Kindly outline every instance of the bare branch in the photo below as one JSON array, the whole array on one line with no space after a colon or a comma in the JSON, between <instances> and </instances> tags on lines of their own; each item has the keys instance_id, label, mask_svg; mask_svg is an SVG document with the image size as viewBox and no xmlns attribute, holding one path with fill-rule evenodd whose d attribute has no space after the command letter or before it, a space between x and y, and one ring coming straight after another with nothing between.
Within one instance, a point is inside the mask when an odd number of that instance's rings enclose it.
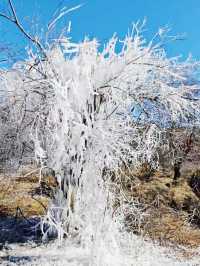
<instances>
[{"instance_id":1,"label":"bare branch","mask_svg":"<svg viewBox=\"0 0 200 266\"><path fill-rule=\"evenodd\" d=\"M12 22L15 22L12 18L6 15L7 14L0 13L0 17L2 17Z\"/></svg>"},{"instance_id":2,"label":"bare branch","mask_svg":"<svg viewBox=\"0 0 200 266\"><path fill-rule=\"evenodd\" d=\"M10 7L13 15L16 20L17 21L18 21L15 9L11 0L8 0L9 2Z\"/></svg>"},{"instance_id":3,"label":"bare branch","mask_svg":"<svg viewBox=\"0 0 200 266\"><path fill-rule=\"evenodd\" d=\"M12 14L12 17L10 17L3 13L0 13L0 17L2 17L15 24L25 37L30 40L30 41L36 45L45 58L47 58L46 52L45 51L42 45L38 39L38 38L29 34L24 28L20 22L17 16L15 8L12 1L10 0L8 0L9 6L11 10Z\"/></svg>"}]
</instances>

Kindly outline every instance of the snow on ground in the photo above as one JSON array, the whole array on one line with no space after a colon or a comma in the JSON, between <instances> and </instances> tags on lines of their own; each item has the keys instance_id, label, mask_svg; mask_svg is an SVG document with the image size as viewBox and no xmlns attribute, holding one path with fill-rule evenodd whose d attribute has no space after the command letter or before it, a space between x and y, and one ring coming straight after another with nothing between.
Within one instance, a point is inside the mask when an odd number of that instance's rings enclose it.
<instances>
[{"instance_id":1,"label":"snow on ground","mask_svg":"<svg viewBox=\"0 0 200 266\"><path fill-rule=\"evenodd\" d=\"M81 247L79 243L74 243L67 239L62 247L59 246L54 242L47 244L39 245L39 246L33 243L21 244L22 245L16 244L7 245L0 253L0 265L5 266L16 266L20 265L29 266L98 266L200 266L200 256L197 256L189 261L182 259L183 260L176 259L173 255L174 250L169 250L151 244L151 243L143 241L140 237L133 236L132 248L129 254L124 253L124 257L117 256L114 249L112 254L104 250L103 254L106 255L99 260L90 260L91 255L91 251Z\"/></svg>"}]
</instances>

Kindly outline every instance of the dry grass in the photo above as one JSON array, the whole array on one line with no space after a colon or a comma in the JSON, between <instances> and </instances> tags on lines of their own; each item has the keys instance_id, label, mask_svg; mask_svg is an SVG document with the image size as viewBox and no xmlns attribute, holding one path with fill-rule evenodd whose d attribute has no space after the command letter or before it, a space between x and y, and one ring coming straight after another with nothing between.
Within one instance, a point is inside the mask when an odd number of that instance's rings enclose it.
<instances>
[{"instance_id":1,"label":"dry grass","mask_svg":"<svg viewBox=\"0 0 200 266\"><path fill-rule=\"evenodd\" d=\"M182 212L178 213L168 208L161 207L163 208L151 209L149 214L148 221L145 225L144 229L144 234L148 236L152 239L161 242L159 243L165 245L170 243L175 245L175 246L179 245L186 246L192 248L196 248L200 246L200 230L190 225L187 220L187 213Z\"/></svg>"},{"instance_id":2,"label":"dry grass","mask_svg":"<svg viewBox=\"0 0 200 266\"><path fill-rule=\"evenodd\" d=\"M39 178L36 172L30 175L26 176L30 171L30 169L26 169L28 170L22 173L21 173L15 177L1 176L0 181L0 215L7 216L15 216L17 211L19 208L22 215L22 212L24 216L27 217L42 215L45 213L50 197L53 193L53 189L56 185L54 180L50 177L45 177L39 185Z\"/></svg>"},{"instance_id":3,"label":"dry grass","mask_svg":"<svg viewBox=\"0 0 200 266\"><path fill-rule=\"evenodd\" d=\"M177 183L173 182L172 173L155 172L150 178L149 175L149 168L147 174L148 178L144 179L145 175L142 171L141 175L135 173L133 169L127 169L121 173L118 186L122 189L126 199L130 202L137 202L141 203L145 210L146 214L145 218L138 228L136 226L134 220L133 223L132 230L141 234L163 245L172 245L176 246L180 245L191 248L195 248L200 247L200 227L193 223L191 217L198 208L200 211L200 200L189 185L188 178L180 178ZM131 223L131 215L127 217L130 231ZM198 218L200 224L200 215ZM115 192L119 194L119 190Z\"/></svg>"}]
</instances>

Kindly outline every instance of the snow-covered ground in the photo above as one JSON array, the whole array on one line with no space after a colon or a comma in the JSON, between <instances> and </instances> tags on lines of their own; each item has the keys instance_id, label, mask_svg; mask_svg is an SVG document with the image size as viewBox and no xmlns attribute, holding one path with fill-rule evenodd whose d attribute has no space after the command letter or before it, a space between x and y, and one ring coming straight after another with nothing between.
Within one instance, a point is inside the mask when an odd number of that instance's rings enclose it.
<instances>
[{"instance_id":1,"label":"snow-covered ground","mask_svg":"<svg viewBox=\"0 0 200 266\"><path fill-rule=\"evenodd\" d=\"M33 243L21 244L22 245L16 244L7 245L0 253L0 265L5 266L14 266L18 265L35 266L100 266L174 266L196 266L200 265L200 253L195 255L192 260L180 259L174 257L175 251L159 247L148 242L143 241L140 237L133 236L133 240L131 253L129 249L129 254L124 253L123 257L117 257L114 249L111 255L111 253L104 250L102 254L105 256L99 259L91 261L91 251L81 247L79 243L76 243L69 240L64 243L61 248L54 242L49 244L37 245Z\"/></svg>"}]
</instances>

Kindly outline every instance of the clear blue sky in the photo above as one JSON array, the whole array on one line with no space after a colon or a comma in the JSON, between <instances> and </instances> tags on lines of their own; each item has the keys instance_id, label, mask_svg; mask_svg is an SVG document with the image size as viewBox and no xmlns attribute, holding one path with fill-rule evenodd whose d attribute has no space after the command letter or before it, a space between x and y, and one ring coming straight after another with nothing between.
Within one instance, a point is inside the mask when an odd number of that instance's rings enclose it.
<instances>
[{"instance_id":1,"label":"clear blue sky","mask_svg":"<svg viewBox=\"0 0 200 266\"><path fill-rule=\"evenodd\" d=\"M191 52L195 58L200 59L200 0L112 0L13 0L18 14L25 27L30 28L34 31L40 32L50 20L56 9L66 6L71 7L78 4L85 4L79 10L72 13L60 21L57 31L59 32L62 27L70 20L72 21L72 31L71 35L74 41L78 41L82 40L86 34L89 38L95 37L103 43L115 32L122 38L130 27L132 23L145 17L147 18L146 33L146 39L150 38L157 31L159 27L167 25L172 28L172 34L182 33L186 33L186 40L168 46L167 51L170 56L181 55L185 58ZM22 37L16 30L14 26L0 19L0 39L3 42L14 43L14 47L22 48L26 46L27 42L20 37ZM5 8L7 0L1 0L0 9Z\"/></svg>"}]
</instances>

